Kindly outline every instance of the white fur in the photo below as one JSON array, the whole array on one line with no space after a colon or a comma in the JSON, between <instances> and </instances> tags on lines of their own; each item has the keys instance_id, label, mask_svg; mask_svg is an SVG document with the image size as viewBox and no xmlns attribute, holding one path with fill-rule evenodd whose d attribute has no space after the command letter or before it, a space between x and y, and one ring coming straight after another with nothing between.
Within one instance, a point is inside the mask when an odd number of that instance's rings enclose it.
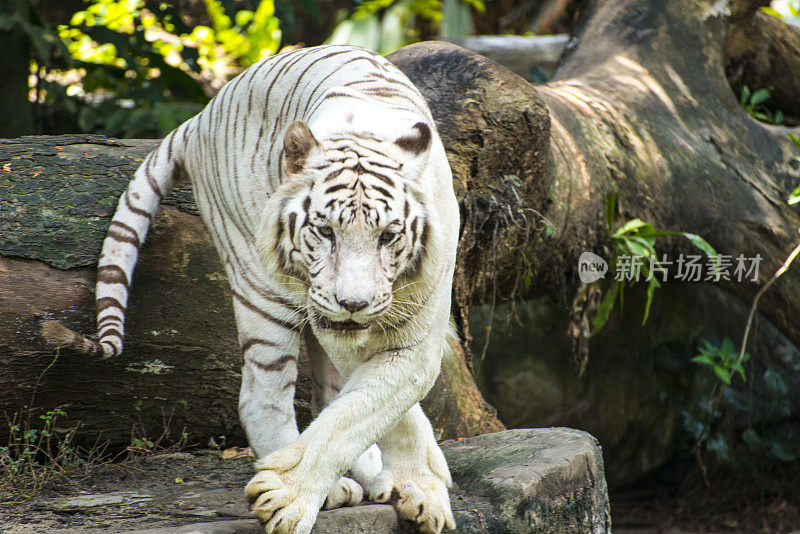
<instances>
[{"instance_id":1,"label":"white fur","mask_svg":"<svg viewBox=\"0 0 800 534\"><path fill-rule=\"evenodd\" d=\"M218 250L235 296L234 308L244 359L239 406L241 420L256 455L257 474L244 490L267 532L308 534L320 508L357 503L363 490L370 499L385 503L395 491L399 517L416 522L422 532L436 533L455 526L447 494L451 476L428 421L418 404L435 382L450 328L450 297L459 225L458 206L452 189L452 176L443 147L423 98L405 77L384 58L353 47L320 47L283 54L256 64L224 87L207 108L168 136L141 167L113 220L134 228L143 240L151 215L157 207L153 184L164 194L181 175L192 180L198 208ZM323 171L314 169L339 160L343 170L336 179L352 181L341 193L359 190L359 179L369 190L352 197L353 217L344 222L315 220L279 235L277 229L310 204L316 214L334 194L326 192ZM296 359L302 342L312 361L316 418L299 434L293 408ZM110 237L104 246L104 263L118 265L130 277L139 249ZM295 120L307 125L314 142L302 128L293 130L310 147L294 171L284 157L284 135ZM381 185L374 173L383 173L396 183L386 207L374 198ZM128 291L111 282L98 284L98 299L111 295L125 306ZM322 326L325 320L373 323L367 330L339 331ZM429 131L430 140L420 152L404 141ZM405 223L416 218L427 223L425 241ZM102 349L109 355L121 351L121 340L109 336ZM319 236L321 225L331 225L335 242ZM365 302L367 307L353 312L344 308L346 302ZM389 230L400 236L389 244L378 240ZM397 96L379 94L386 86L397 91ZM349 469L353 479L342 477Z\"/></svg>"}]
</instances>

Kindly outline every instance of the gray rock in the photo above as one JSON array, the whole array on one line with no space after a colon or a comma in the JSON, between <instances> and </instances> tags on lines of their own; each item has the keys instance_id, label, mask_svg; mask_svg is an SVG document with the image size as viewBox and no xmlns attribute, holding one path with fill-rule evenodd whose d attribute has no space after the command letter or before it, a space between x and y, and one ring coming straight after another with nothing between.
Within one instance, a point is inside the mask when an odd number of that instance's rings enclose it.
<instances>
[{"instance_id":1,"label":"gray rock","mask_svg":"<svg viewBox=\"0 0 800 534\"><path fill-rule=\"evenodd\" d=\"M492 533L543 532L600 533L610 532L610 513L601 450L596 440L585 432L562 428L512 430L446 443L442 446L457 488L452 493L452 503L459 533Z\"/></svg>"},{"instance_id":2,"label":"gray rock","mask_svg":"<svg viewBox=\"0 0 800 534\"><path fill-rule=\"evenodd\" d=\"M587 433L570 429L552 428L548 429L519 429L446 442L442 446L454 479L451 502L459 533L503 534L508 533L586 533L597 534L610 532L610 515L601 450L595 439ZM398 525L396 514L391 506L374 504L320 512L313 534L397 534L410 531L406 525ZM239 519L135 531L129 534L257 534L263 531L254 519ZM207 510L209 493L205 493L203 505Z\"/></svg>"},{"instance_id":3,"label":"gray rock","mask_svg":"<svg viewBox=\"0 0 800 534\"><path fill-rule=\"evenodd\" d=\"M151 495L134 491L120 491L111 493L95 494L83 494L75 496L53 500L49 505L52 509L60 511L75 511L102 506L117 505L133 505L140 504L154 500Z\"/></svg>"},{"instance_id":4,"label":"gray rock","mask_svg":"<svg viewBox=\"0 0 800 534\"><path fill-rule=\"evenodd\" d=\"M392 506L372 504L321 512L312 532L314 534L339 534L343 533L354 534L392 534L401 532L397 526L397 517ZM257 521L252 519L220 521L210 523L198 523L175 528L171 527L134 531L127 534L263 534L264 531Z\"/></svg>"}]
</instances>

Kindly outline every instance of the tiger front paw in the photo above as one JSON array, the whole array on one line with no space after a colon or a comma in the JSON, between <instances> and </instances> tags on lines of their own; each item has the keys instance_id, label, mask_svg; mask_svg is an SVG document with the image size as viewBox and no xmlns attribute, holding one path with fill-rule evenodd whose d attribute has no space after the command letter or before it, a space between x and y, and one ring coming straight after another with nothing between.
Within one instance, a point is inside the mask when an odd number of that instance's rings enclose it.
<instances>
[{"instance_id":1,"label":"tiger front paw","mask_svg":"<svg viewBox=\"0 0 800 534\"><path fill-rule=\"evenodd\" d=\"M399 518L416 524L419 531L424 534L439 534L444 530L455 529L455 520L451 510L446 481L432 473L424 474L406 475L397 481L390 471L383 470L378 474L367 489L369 497L373 502L382 503L392 501Z\"/></svg>"},{"instance_id":2,"label":"tiger front paw","mask_svg":"<svg viewBox=\"0 0 800 534\"><path fill-rule=\"evenodd\" d=\"M317 514L328 492L314 484L315 477L302 475L296 467L303 455L289 446L257 461L258 472L245 487L245 494L250 504L251 511L260 522L268 534L309 534L316 520Z\"/></svg>"}]
</instances>

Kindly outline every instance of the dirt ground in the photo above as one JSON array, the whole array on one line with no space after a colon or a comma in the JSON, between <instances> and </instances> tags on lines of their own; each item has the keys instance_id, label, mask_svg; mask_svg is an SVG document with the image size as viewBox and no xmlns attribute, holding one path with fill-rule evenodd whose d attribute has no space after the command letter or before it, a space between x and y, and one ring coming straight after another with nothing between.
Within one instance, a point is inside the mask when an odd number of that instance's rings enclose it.
<instances>
[{"instance_id":1,"label":"dirt ground","mask_svg":"<svg viewBox=\"0 0 800 534\"><path fill-rule=\"evenodd\" d=\"M133 530L185 525L214 519L250 517L243 493L243 487L252 475L252 458L245 457L223 460L217 452L203 450L152 455L126 462L103 465L93 470L88 477L65 479L59 486L43 493L32 502L0 506L0 534L29 534L50 532L77 533L121 532Z\"/></svg>"},{"instance_id":2,"label":"dirt ground","mask_svg":"<svg viewBox=\"0 0 800 534\"><path fill-rule=\"evenodd\" d=\"M658 474L631 487L610 494L612 521L615 533L629 534L650 532L670 534L685 533L800 533L800 466L795 463L755 467L743 467L735 471L719 468L709 472L710 487L706 487L696 464L674 464L663 469Z\"/></svg>"},{"instance_id":3,"label":"dirt ground","mask_svg":"<svg viewBox=\"0 0 800 534\"><path fill-rule=\"evenodd\" d=\"M251 457L221 459L219 451L199 450L152 455L126 462L104 465L94 469L88 477L66 479L31 502L0 506L0 533L11 534L124 532L130 530L186 525L205 521L250 518L241 490L252 474ZM674 473L664 472L633 487L611 493L612 522L615 533L630 534L655 533L781 533L800 532L800 466L791 464L760 470L710 473L712 488L705 488L698 474L689 467L678 483Z\"/></svg>"}]
</instances>

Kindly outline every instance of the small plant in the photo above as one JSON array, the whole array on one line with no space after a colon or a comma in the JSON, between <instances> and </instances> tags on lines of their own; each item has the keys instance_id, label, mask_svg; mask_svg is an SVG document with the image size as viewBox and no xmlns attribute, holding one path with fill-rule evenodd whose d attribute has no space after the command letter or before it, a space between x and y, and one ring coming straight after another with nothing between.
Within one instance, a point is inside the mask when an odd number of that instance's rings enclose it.
<instances>
[{"instance_id":1,"label":"small plant","mask_svg":"<svg viewBox=\"0 0 800 534\"><path fill-rule=\"evenodd\" d=\"M746 381L745 369L742 364L750 359L750 354L742 352L737 352L732 341L726 337L719 346L706 339L701 339L698 348L699 354L690 360L694 363L707 366L712 370L716 377L711 390L708 395L701 400L699 406L701 414L700 419L695 418L687 411L682 412L684 423L684 427L696 440L693 448L702 470L704 478L707 482L706 469L699 454L703 448L716 454L717 459L732 465L736 463L731 453L731 446L723 434L714 427L713 423L721 418L720 402L726 389L731 385L733 377L737 374L741 377L742 381Z\"/></svg>"},{"instance_id":2,"label":"small plant","mask_svg":"<svg viewBox=\"0 0 800 534\"><path fill-rule=\"evenodd\" d=\"M592 322L593 335L600 331L607 322L616 302L622 307L624 302L624 289L637 281L639 271L643 274L648 284L647 297L642 323L643 326L648 319L655 290L661 285L656 274L661 273L664 277L667 269L658 258L656 247L657 237L678 236L685 237L710 258L715 259L717 254L714 248L700 236L686 232L657 231L653 225L636 218L627 222L615 230L615 218L617 195L609 194L606 198L606 221L609 234L609 244L605 251L610 260L609 262L612 272L617 272L623 258L627 260L638 259L639 263L635 266L637 275L635 278L614 280L604 293Z\"/></svg>"},{"instance_id":3,"label":"small plant","mask_svg":"<svg viewBox=\"0 0 800 534\"><path fill-rule=\"evenodd\" d=\"M752 394L740 389L734 378L739 375L743 384L747 378L743 364L751 358L748 353L736 350L732 341L726 337L719 346L706 339L701 339L698 350L699 354L690 360L695 363L709 367L715 376L711 391L700 400L698 406L699 418L687 410L682 411L684 429L690 433L695 441L694 450L706 481L706 468L699 453L703 450L714 453L717 460L736 468L743 464L755 466L765 455L783 462L792 462L798 458L797 444L791 437L775 431L759 429L750 424L743 431L730 428L722 432L724 413L733 413L736 421L752 420L755 412L768 413L774 419L784 419L792 415L789 394L789 381L782 371L768 368L761 378L766 391L772 395L770 399L755 399Z\"/></svg>"},{"instance_id":4,"label":"small plant","mask_svg":"<svg viewBox=\"0 0 800 534\"><path fill-rule=\"evenodd\" d=\"M740 100L740 104L743 110L756 119L760 121L772 124L782 124L784 116L781 110L770 111L763 103L770 98L772 89L770 88L763 88L751 93L747 85L743 85Z\"/></svg>"},{"instance_id":5,"label":"small plant","mask_svg":"<svg viewBox=\"0 0 800 534\"><path fill-rule=\"evenodd\" d=\"M719 347L715 345L706 339L702 339L700 342L699 354L690 360L695 363L709 366L720 380L730 387L733 376L737 373L741 376L742 380L746 381L745 371L742 364L750 359L750 355L746 352L740 360L738 352L735 349L733 343L730 339L725 338Z\"/></svg>"},{"instance_id":6,"label":"small plant","mask_svg":"<svg viewBox=\"0 0 800 534\"><path fill-rule=\"evenodd\" d=\"M131 433L131 443L126 447L127 459L130 459L160 452L173 452L181 450L188 446L188 433L185 427L181 430L177 439L172 437L173 432L171 428L175 409L170 410L168 414L162 407L162 427L158 436L152 437L148 432L141 418L132 426Z\"/></svg>"},{"instance_id":7,"label":"small plant","mask_svg":"<svg viewBox=\"0 0 800 534\"><path fill-rule=\"evenodd\" d=\"M74 474L79 470L87 471L99 464L107 445L97 442L88 451L75 445L75 436L81 424L77 423L64 427L62 422L68 415L60 406L35 417L32 410L27 407L22 411L18 412L8 421L9 435L8 444L0 448L0 502L23 502L34 498L46 487L64 476Z\"/></svg>"},{"instance_id":8,"label":"small plant","mask_svg":"<svg viewBox=\"0 0 800 534\"><path fill-rule=\"evenodd\" d=\"M740 365L749 359L749 355L746 351L750 331L760 299L769 289L789 268L800 252L800 243L789 254L784 262L756 294L748 314L740 350L737 356L732 355L733 344L728 340L718 349L707 343L701 348L701 353L693 361L711 366L719 379L714 385L706 401L704 421L697 426L688 418L684 419L694 426L695 442L692 451L695 455L706 486L710 486L706 467L701 454L704 443L717 443L709 437L722 434L713 431L713 424L720 416L718 409L723 398L736 407L748 406L749 402L738 399L735 391L729 388L734 374L738 372L745 379L744 368ZM764 377L766 385L775 395L776 406L789 405L784 402L779 402L788 388L780 373L768 370ZM786 447L785 442L779 438L771 440L773 447L772 454L778 459L798 456ZM744 441L753 448L770 440L755 439L759 435L751 433L749 437L743 436ZM720 456L730 462L730 457Z\"/></svg>"}]
</instances>

